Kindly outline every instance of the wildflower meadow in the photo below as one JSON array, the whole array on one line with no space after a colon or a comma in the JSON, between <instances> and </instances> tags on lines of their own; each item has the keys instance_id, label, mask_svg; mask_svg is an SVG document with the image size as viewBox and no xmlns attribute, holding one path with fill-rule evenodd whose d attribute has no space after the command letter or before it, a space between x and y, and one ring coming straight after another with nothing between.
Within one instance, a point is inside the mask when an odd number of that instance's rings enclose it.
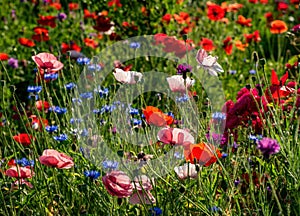
<instances>
[{"instance_id":1,"label":"wildflower meadow","mask_svg":"<svg viewBox=\"0 0 300 216\"><path fill-rule=\"evenodd\" d=\"M299 145L300 105L299 67L300 51L300 0L241 0L231 1L155 0L151 1L111 0L98 1L94 0L71 1L59 0L1 0L0 5L0 96L0 215L151 215L300 215L300 149Z\"/></svg>"}]
</instances>

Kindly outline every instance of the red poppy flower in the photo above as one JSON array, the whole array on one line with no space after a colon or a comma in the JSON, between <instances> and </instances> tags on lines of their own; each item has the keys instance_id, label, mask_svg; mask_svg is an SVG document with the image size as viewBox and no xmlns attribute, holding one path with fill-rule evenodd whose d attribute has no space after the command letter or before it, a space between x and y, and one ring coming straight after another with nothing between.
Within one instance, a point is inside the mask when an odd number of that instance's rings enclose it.
<instances>
[{"instance_id":1,"label":"red poppy flower","mask_svg":"<svg viewBox=\"0 0 300 216\"><path fill-rule=\"evenodd\" d=\"M270 30L272 34L280 34L285 32L289 29L288 28L285 22L280 20L275 20L271 22Z\"/></svg>"},{"instance_id":2,"label":"red poppy flower","mask_svg":"<svg viewBox=\"0 0 300 216\"><path fill-rule=\"evenodd\" d=\"M278 2L277 6L277 10L282 11L284 11L288 9L288 4L284 2Z\"/></svg>"},{"instance_id":3,"label":"red poppy flower","mask_svg":"<svg viewBox=\"0 0 300 216\"><path fill-rule=\"evenodd\" d=\"M248 2L253 3L258 3L258 0L248 0Z\"/></svg>"},{"instance_id":4,"label":"red poppy flower","mask_svg":"<svg viewBox=\"0 0 300 216\"><path fill-rule=\"evenodd\" d=\"M232 53L233 44L231 43L232 39L232 38L228 36L223 42L223 48L228 56L229 55Z\"/></svg>"},{"instance_id":5,"label":"red poppy flower","mask_svg":"<svg viewBox=\"0 0 300 216\"><path fill-rule=\"evenodd\" d=\"M173 16L177 23L180 24L188 24L190 22L190 18L188 13L184 12L180 12L179 15L175 14Z\"/></svg>"},{"instance_id":6,"label":"red poppy flower","mask_svg":"<svg viewBox=\"0 0 300 216\"><path fill-rule=\"evenodd\" d=\"M94 40L89 38L85 38L84 41L85 45L94 49L97 48L98 44L98 43L94 41Z\"/></svg>"},{"instance_id":7,"label":"red poppy flower","mask_svg":"<svg viewBox=\"0 0 300 216\"><path fill-rule=\"evenodd\" d=\"M261 41L260 34L258 30L257 30L251 34L244 34L245 40L246 38L246 43L251 43L252 41L256 42L260 42Z\"/></svg>"},{"instance_id":8,"label":"red poppy flower","mask_svg":"<svg viewBox=\"0 0 300 216\"><path fill-rule=\"evenodd\" d=\"M167 23L165 24L169 24L171 20L172 16L171 14L165 14L162 18L162 22Z\"/></svg>"},{"instance_id":9,"label":"red poppy flower","mask_svg":"<svg viewBox=\"0 0 300 216\"><path fill-rule=\"evenodd\" d=\"M217 161L217 156L219 158L223 157L222 156L222 155L218 149L216 149L213 145L202 143L198 143L200 144L190 144L188 147L184 149L184 153L186 160L193 164L195 163L199 163L200 165L209 166Z\"/></svg>"},{"instance_id":10,"label":"red poppy flower","mask_svg":"<svg viewBox=\"0 0 300 216\"><path fill-rule=\"evenodd\" d=\"M106 17L102 15L98 16L97 15L96 22L96 26L93 26L94 29L98 31L105 32L109 30L110 30L110 29L113 25L108 17Z\"/></svg>"},{"instance_id":11,"label":"red poppy flower","mask_svg":"<svg viewBox=\"0 0 300 216\"><path fill-rule=\"evenodd\" d=\"M81 51L81 47L80 47L74 42L72 41L68 44L63 42L61 46L62 52L63 53L67 53L65 52L69 51L73 50L79 52Z\"/></svg>"},{"instance_id":12,"label":"red poppy flower","mask_svg":"<svg viewBox=\"0 0 300 216\"><path fill-rule=\"evenodd\" d=\"M225 10L221 7L218 5L214 4L212 5L208 5L207 10L207 16L210 20L217 21L222 19L223 17L224 19L225 14Z\"/></svg>"},{"instance_id":13,"label":"red poppy flower","mask_svg":"<svg viewBox=\"0 0 300 216\"><path fill-rule=\"evenodd\" d=\"M25 133L21 133L21 134L13 136L13 139L17 142L23 145L24 146L28 146L30 145L33 138L32 137L32 136Z\"/></svg>"},{"instance_id":14,"label":"red poppy flower","mask_svg":"<svg viewBox=\"0 0 300 216\"><path fill-rule=\"evenodd\" d=\"M37 20L38 24L45 26L50 26L51 28L55 28L56 26L55 20L58 18L55 16L40 16L40 18L41 19Z\"/></svg>"},{"instance_id":15,"label":"red poppy flower","mask_svg":"<svg viewBox=\"0 0 300 216\"><path fill-rule=\"evenodd\" d=\"M200 46L206 51L211 51L215 49L215 47L212 40L211 40L207 38L202 38L202 39L199 43Z\"/></svg>"},{"instance_id":16,"label":"red poppy flower","mask_svg":"<svg viewBox=\"0 0 300 216\"><path fill-rule=\"evenodd\" d=\"M46 101L38 100L40 101L36 101L35 105L38 110L41 111L45 110L46 111L50 108L50 104Z\"/></svg>"},{"instance_id":17,"label":"red poppy flower","mask_svg":"<svg viewBox=\"0 0 300 216\"><path fill-rule=\"evenodd\" d=\"M85 9L84 10L84 19L90 18L95 19L97 18L97 16L95 12L91 13L89 10Z\"/></svg>"},{"instance_id":18,"label":"red poppy flower","mask_svg":"<svg viewBox=\"0 0 300 216\"><path fill-rule=\"evenodd\" d=\"M19 38L18 40L21 45L28 47L34 47L35 45L35 44L32 40L25 38Z\"/></svg>"},{"instance_id":19,"label":"red poppy flower","mask_svg":"<svg viewBox=\"0 0 300 216\"><path fill-rule=\"evenodd\" d=\"M160 127L166 126L172 124L174 120L171 116L165 114L159 109L155 107L151 106L147 106L144 110L143 108L143 112L145 116L146 120L148 124L153 125Z\"/></svg>"},{"instance_id":20,"label":"red poppy flower","mask_svg":"<svg viewBox=\"0 0 300 216\"><path fill-rule=\"evenodd\" d=\"M29 118L31 119L31 127L36 130L39 129L39 130L44 129L42 128L49 125L49 123L47 119L39 118L35 115L31 115Z\"/></svg>"},{"instance_id":21,"label":"red poppy flower","mask_svg":"<svg viewBox=\"0 0 300 216\"><path fill-rule=\"evenodd\" d=\"M108 6L110 7L114 6L118 7L122 7L122 3L121 5L120 0L110 0L112 1L108 2Z\"/></svg>"},{"instance_id":22,"label":"red poppy flower","mask_svg":"<svg viewBox=\"0 0 300 216\"><path fill-rule=\"evenodd\" d=\"M267 20L268 23L272 22L274 20L273 15L271 12L268 12L264 14L264 16Z\"/></svg>"},{"instance_id":23,"label":"red poppy flower","mask_svg":"<svg viewBox=\"0 0 300 216\"><path fill-rule=\"evenodd\" d=\"M252 26L251 21L252 23L252 19L250 18L246 19L244 16L240 15L238 17L237 23L243 26L247 26L248 27Z\"/></svg>"},{"instance_id":24,"label":"red poppy flower","mask_svg":"<svg viewBox=\"0 0 300 216\"><path fill-rule=\"evenodd\" d=\"M50 39L48 34L48 30L46 28L40 27L35 27L34 30L35 34L32 37L32 39L39 42L44 41L48 41Z\"/></svg>"},{"instance_id":25,"label":"red poppy flower","mask_svg":"<svg viewBox=\"0 0 300 216\"><path fill-rule=\"evenodd\" d=\"M268 0L260 0L260 3L263 4L267 4L268 2Z\"/></svg>"},{"instance_id":26,"label":"red poppy flower","mask_svg":"<svg viewBox=\"0 0 300 216\"><path fill-rule=\"evenodd\" d=\"M69 3L68 6L70 11L77 10L79 9L79 4L77 3Z\"/></svg>"},{"instance_id":27,"label":"red poppy flower","mask_svg":"<svg viewBox=\"0 0 300 216\"><path fill-rule=\"evenodd\" d=\"M5 53L0 53L0 61L5 61L9 59L9 56Z\"/></svg>"},{"instance_id":28,"label":"red poppy flower","mask_svg":"<svg viewBox=\"0 0 300 216\"><path fill-rule=\"evenodd\" d=\"M295 90L284 85L286 81L288 78L288 72L285 73L279 80L275 71L276 70L272 70L271 79L271 86L265 91L266 97L268 101L272 101L273 98L276 102L277 101L281 98L283 98L288 96Z\"/></svg>"},{"instance_id":29,"label":"red poppy flower","mask_svg":"<svg viewBox=\"0 0 300 216\"><path fill-rule=\"evenodd\" d=\"M60 3L53 2L55 3L50 3L49 6L54 8L58 10L61 10L62 7Z\"/></svg>"}]
</instances>

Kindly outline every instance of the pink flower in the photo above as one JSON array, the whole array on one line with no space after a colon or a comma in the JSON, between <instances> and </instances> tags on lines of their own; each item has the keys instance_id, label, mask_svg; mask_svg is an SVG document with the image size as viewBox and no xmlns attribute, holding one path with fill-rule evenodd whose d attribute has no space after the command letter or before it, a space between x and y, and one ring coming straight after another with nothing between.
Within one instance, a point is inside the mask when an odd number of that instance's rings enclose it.
<instances>
[{"instance_id":1,"label":"pink flower","mask_svg":"<svg viewBox=\"0 0 300 216\"><path fill-rule=\"evenodd\" d=\"M115 72L114 70L113 74L116 80L122 83L129 84L134 84L140 81L141 81L143 74L138 72L132 71L125 71L119 68L115 68Z\"/></svg>"},{"instance_id":2,"label":"pink flower","mask_svg":"<svg viewBox=\"0 0 300 216\"><path fill-rule=\"evenodd\" d=\"M184 179L189 178L187 177L193 178L197 178L198 174L196 170L196 168L195 164L185 163L183 166L175 167L174 170L176 173L178 177L179 178L183 180Z\"/></svg>"},{"instance_id":3,"label":"pink flower","mask_svg":"<svg viewBox=\"0 0 300 216\"><path fill-rule=\"evenodd\" d=\"M61 169L68 169L74 166L74 164L73 159L65 154L52 149L46 149L48 150L44 150L42 156L39 157L39 162L47 166L55 167Z\"/></svg>"},{"instance_id":4,"label":"pink flower","mask_svg":"<svg viewBox=\"0 0 300 216\"><path fill-rule=\"evenodd\" d=\"M185 130L177 128L162 128L158 133L158 140L166 144L177 145L181 145L185 146L189 144L193 144L195 141L193 136Z\"/></svg>"},{"instance_id":5,"label":"pink flower","mask_svg":"<svg viewBox=\"0 0 300 216\"><path fill-rule=\"evenodd\" d=\"M195 80L193 80L188 77L187 77L185 81L186 81L186 87L182 75L175 75L170 77L169 78L168 76L167 81L172 92L178 92L185 93L186 91L186 89L189 89L193 84L194 86Z\"/></svg>"},{"instance_id":6,"label":"pink flower","mask_svg":"<svg viewBox=\"0 0 300 216\"><path fill-rule=\"evenodd\" d=\"M142 204L140 203L149 204L154 204L156 201L154 197L151 193L150 190L152 190L152 185L150 179L145 175L140 175L142 176L135 177L133 182L132 184L133 186L136 190L130 198L129 202L132 204Z\"/></svg>"},{"instance_id":7,"label":"pink flower","mask_svg":"<svg viewBox=\"0 0 300 216\"><path fill-rule=\"evenodd\" d=\"M102 177L102 181L109 194L113 195L111 196L116 196L119 198L123 198L128 197L132 194L133 190L133 187L130 179L124 172L116 170L113 170Z\"/></svg>"},{"instance_id":8,"label":"pink flower","mask_svg":"<svg viewBox=\"0 0 300 216\"><path fill-rule=\"evenodd\" d=\"M196 59L199 65L199 67L203 68L206 71L211 75L213 76L217 76L219 72L224 72L224 71L221 66L221 65L217 63L218 57L214 57L210 55L208 55L206 51L203 49L199 49L196 56Z\"/></svg>"},{"instance_id":9,"label":"pink flower","mask_svg":"<svg viewBox=\"0 0 300 216\"><path fill-rule=\"evenodd\" d=\"M38 55L34 56L32 56L33 61L36 63L39 69L42 74L45 72L46 73L51 73L49 74L55 73L63 68L64 65L59 61L57 59L53 54L47 53L39 53Z\"/></svg>"},{"instance_id":10,"label":"pink flower","mask_svg":"<svg viewBox=\"0 0 300 216\"><path fill-rule=\"evenodd\" d=\"M11 168L10 166L10 168L6 170L5 175L10 176L8 177L21 178L31 178L35 174L33 170L29 167L12 166Z\"/></svg>"},{"instance_id":11,"label":"pink flower","mask_svg":"<svg viewBox=\"0 0 300 216\"><path fill-rule=\"evenodd\" d=\"M13 183L11 184L11 188L12 190L17 189L18 189L19 185L24 185L24 184L30 188L33 188L33 185L29 182L23 179L19 179L17 180Z\"/></svg>"}]
</instances>

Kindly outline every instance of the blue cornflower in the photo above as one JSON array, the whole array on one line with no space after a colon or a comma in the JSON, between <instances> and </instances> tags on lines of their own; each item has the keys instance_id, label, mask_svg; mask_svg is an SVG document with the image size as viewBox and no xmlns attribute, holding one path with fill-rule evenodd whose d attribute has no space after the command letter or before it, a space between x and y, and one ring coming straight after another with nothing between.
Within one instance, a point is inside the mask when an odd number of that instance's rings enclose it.
<instances>
[{"instance_id":1,"label":"blue cornflower","mask_svg":"<svg viewBox=\"0 0 300 216\"><path fill-rule=\"evenodd\" d=\"M262 135L256 135L258 136L252 135L250 134L248 138L249 138L249 140L256 142L258 142L261 138L262 140Z\"/></svg>"},{"instance_id":2,"label":"blue cornflower","mask_svg":"<svg viewBox=\"0 0 300 216\"><path fill-rule=\"evenodd\" d=\"M99 71L103 68L98 64L91 64L89 65L88 66L88 70L91 72Z\"/></svg>"},{"instance_id":3,"label":"blue cornflower","mask_svg":"<svg viewBox=\"0 0 300 216\"><path fill-rule=\"evenodd\" d=\"M58 78L58 74L56 73L52 74L44 74L44 80L56 80Z\"/></svg>"},{"instance_id":4,"label":"blue cornflower","mask_svg":"<svg viewBox=\"0 0 300 216\"><path fill-rule=\"evenodd\" d=\"M133 125L142 125L142 120L137 119L133 118L132 121Z\"/></svg>"},{"instance_id":5,"label":"blue cornflower","mask_svg":"<svg viewBox=\"0 0 300 216\"><path fill-rule=\"evenodd\" d=\"M229 74L233 75L237 73L237 71L235 70L229 70Z\"/></svg>"},{"instance_id":6,"label":"blue cornflower","mask_svg":"<svg viewBox=\"0 0 300 216\"><path fill-rule=\"evenodd\" d=\"M86 170L88 171L84 171L84 175L87 177L91 178L93 180L97 179L100 175L100 172L93 170Z\"/></svg>"},{"instance_id":7,"label":"blue cornflower","mask_svg":"<svg viewBox=\"0 0 300 216\"><path fill-rule=\"evenodd\" d=\"M116 161L114 161L106 160L102 162L102 167L105 169L116 169L118 167L119 163Z\"/></svg>"},{"instance_id":8,"label":"blue cornflower","mask_svg":"<svg viewBox=\"0 0 300 216\"><path fill-rule=\"evenodd\" d=\"M100 114L101 113L100 109L94 109L93 112L95 114Z\"/></svg>"},{"instance_id":9,"label":"blue cornflower","mask_svg":"<svg viewBox=\"0 0 300 216\"><path fill-rule=\"evenodd\" d=\"M175 117L173 113L172 112L168 112L167 115L172 117L173 119Z\"/></svg>"},{"instance_id":10,"label":"blue cornflower","mask_svg":"<svg viewBox=\"0 0 300 216\"><path fill-rule=\"evenodd\" d=\"M158 207L152 207L154 208L150 208L149 211L151 214L151 216L155 216L163 214L162 213L162 209L161 209Z\"/></svg>"},{"instance_id":11,"label":"blue cornflower","mask_svg":"<svg viewBox=\"0 0 300 216\"><path fill-rule=\"evenodd\" d=\"M216 206L213 206L209 209L213 212L217 212L221 210L220 208Z\"/></svg>"},{"instance_id":12,"label":"blue cornflower","mask_svg":"<svg viewBox=\"0 0 300 216\"><path fill-rule=\"evenodd\" d=\"M248 71L250 72L249 73L252 75L256 74L256 70L252 69Z\"/></svg>"},{"instance_id":13,"label":"blue cornflower","mask_svg":"<svg viewBox=\"0 0 300 216\"><path fill-rule=\"evenodd\" d=\"M37 94L41 92L42 88L42 86L28 86L27 88L27 92Z\"/></svg>"},{"instance_id":14,"label":"blue cornflower","mask_svg":"<svg viewBox=\"0 0 300 216\"><path fill-rule=\"evenodd\" d=\"M70 90L76 87L76 84L72 82L65 84L65 88L68 90Z\"/></svg>"},{"instance_id":15,"label":"blue cornflower","mask_svg":"<svg viewBox=\"0 0 300 216\"><path fill-rule=\"evenodd\" d=\"M176 102L182 103L185 102L189 100L189 98L187 94L184 94L184 95L180 97L176 97L175 101L176 99Z\"/></svg>"},{"instance_id":16,"label":"blue cornflower","mask_svg":"<svg viewBox=\"0 0 300 216\"><path fill-rule=\"evenodd\" d=\"M83 92L85 93L81 93L80 96L82 98L89 99L93 98L93 92Z\"/></svg>"},{"instance_id":17,"label":"blue cornflower","mask_svg":"<svg viewBox=\"0 0 300 216\"><path fill-rule=\"evenodd\" d=\"M84 137L84 136L88 136L88 130L87 129L83 129L81 133L79 134Z\"/></svg>"},{"instance_id":18,"label":"blue cornflower","mask_svg":"<svg viewBox=\"0 0 300 216\"><path fill-rule=\"evenodd\" d=\"M130 48L136 49L140 48L141 44L138 42L131 42L129 46L130 46Z\"/></svg>"},{"instance_id":19,"label":"blue cornflower","mask_svg":"<svg viewBox=\"0 0 300 216\"><path fill-rule=\"evenodd\" d=\"M65 134L61 134L58 136L53 136L54 140L59 141L64 141L68 139L68 136Z\"/></svg>"},{"instance_id":20,"label":"blue cornflower","mask_svg":"<svg viewBox=\"0 0 300 216\"><path fill-rule=\"evenodd\" d=\"M132 115L138 115L139 114L139 110L134 108L129 108L129 113Z\"/></svg>"},{"instance_id":21,"label":"blue cornflower","mask_svg":"<svg viewBox=\"0 0 300 216\"><path fill-rule=\"evenodd\" d=\"M223 153L222 156L222 158L225 158L229 155L227 153Z\"/></svg>"},{"instance_id":22,"label":"blue cornflower","mask_svg":"<svg viewBox=\"0 0 300 216\"><path fill-rule=\"evenodd\" d=\"M106 112L106 113L111 112L116 109L116 105L105 105L101 107L101 109L100 113L102 114Z\"/></svg>"},{"instance_id":23,"label":"blue cornflower","mask_svg":"<svg viewBox=\"0 0 300 216\"><path fill-rule=\"evenodd\" d=\"M237 180L234 180L234 185L237 186L240 184L240 180L239 179L235 179Z\"/></svg>"},{"instance_id":24,"label":"blue cornflower","mask_svg":"<svg viewBox=\"0 0 300 216\"><path fill-rule=\"evenodd\" d=\"M58 126L54 125L50 125L52 126L46 126L45 129L48 133L56 132L58 128Z\"/></svg>"},{"instance_id":25,"label":"blue cornflower","mask_svg":"<svg viewBox=\"0 0 300 216\"><path fill-rule=\"evenodd\" d=\"M221 112L215 112L212 114L212 118L215 120L220 120L218 121L222 120L225 120L226 118L226 114Z\"/></svg>"},{"instance_id":26,"label":"blue cornflower","mask_svg":"<svg viewBox=\"0 0 300 216\"><path fill-rule=\"evenodd\" d=\"M175 152L174 154L174 158L179 159L183 159L184 157L184 155L179 152Z\"/></svg>"},{"instance_id":27,"label":"blue cornflower","mask_svg":"<svg viewBox=\"0 0 300 216\"><path fill-rule=\"evenodd\" d=\"M67 112L67 109L66 108L62 108L58 106L54 106L56 107L51 107L50 106L49 111L52 111L58 114L63 114Z\"/></svg>"},{"instance_id":28,"label":"blue cornflower","mask_svg":"<svg viewBox=\"0 0 300 216\"><path fill-rule=\"evenodd\" d=\"M109 92L108 88L101 89L101 88L99 85L98 88L94 89L94 93L95 92L99 93L99 95L102 99L104 96L107 97Z\"/></svg>"},{"instance_id":29,"label":"blue cornflower","mask_svg":"<svg viewBox=\"0 0 300 216\"><path fill-rule=\"evenodd\" d=\"M90 61L90 59L86 57L83 58L79 57L81 58L77 58L77 63L80 65L84 65L89 63Z\"/></svg>"},{"instance_id":30,"label":"blue cornflower","mask_svg":"<svg viewBox=\"0 0 300 216\"><path fill-rule=\"evenodd\" d=\"M34 165L34 160L29 160L25 158L21 158L23 159L15 159L15 163L22 166L22 167L29 166L33 167Z\"/></svg>"}]
</instances>

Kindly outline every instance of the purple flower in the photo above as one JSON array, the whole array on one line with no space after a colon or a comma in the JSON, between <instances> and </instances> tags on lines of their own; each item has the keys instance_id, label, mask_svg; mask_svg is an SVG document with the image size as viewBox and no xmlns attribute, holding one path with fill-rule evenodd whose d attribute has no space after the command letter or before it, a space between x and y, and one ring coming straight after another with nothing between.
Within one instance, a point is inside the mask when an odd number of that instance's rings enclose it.
<instances>
[{"instance_id":1,"label":"purple flower","mask_svg":"<svg viewBox=\"0 0 300 216\"><path fill-rule=\"evenodd\" d=\"M300 32L300 24L296 24L298 25L295 25L292 29L293 32L296 33Z\"/></svg>"},{"instance_id":2,"label":"purple flower","mask_svg":"<svg viewBox=\"0 0 300 216\"><path fill-rule=\"evenodd\" d=\"M183 74L189 72L191 72L192 68L193 67L185 63L183 64L179 64L177 68L177 74Z\"/></svg>"},{"instance_id":3,"label":"purple flower","mask_svg":"<svg viewBox=\"0 0 300 216\"><path fill-rule=\"evenodd\" d=\"M278 153L280 150L280 146L276 139L266 138L266 137L258 141L257 148L258 149L262 152L264 156L268 157L269 155Z\"/></svg>"},{"instance_id":4,"label":"purple flower","mask_svg":"<svg viewBox=\"0 0 300 216\"><path fill-rule=\"evenodd\" d=\"M8 61L8 65L12 67L13 68L18 68L18 60L13 58L10 58Z\"/></svg>"},{"instance_id":5,"label":"purple flower","mask_svg":"<svg viewBox=\"0 0 300 216\"><path fill-rule=\"evenodd\" d=\"M66 19L67 17L68 16L64 13L59 13L57 17L60 21L62 21Z\"/></svg>"}]
</instances>

